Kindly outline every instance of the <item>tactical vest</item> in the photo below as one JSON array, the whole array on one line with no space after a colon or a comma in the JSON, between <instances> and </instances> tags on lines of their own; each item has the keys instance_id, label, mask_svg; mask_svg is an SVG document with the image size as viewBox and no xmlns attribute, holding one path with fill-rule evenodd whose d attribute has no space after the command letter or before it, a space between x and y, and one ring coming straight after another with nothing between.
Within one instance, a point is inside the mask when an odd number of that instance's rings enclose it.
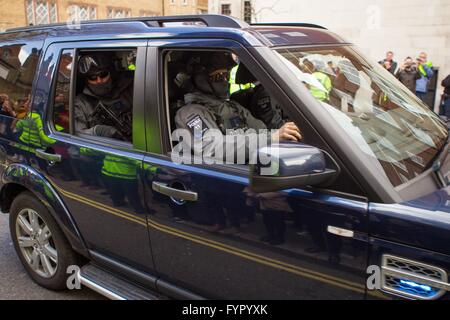
<instances>
[{"instance_id":1,"label":"tactical vest","mask_svg":"<svg viewBox=\"0 0 450 320\"><path fill-rule=\"evenodd\" d=\"M218 111L218 108L210 104L203 102L203 105L207 107L207 108L213 115L215 119L214 119L219 128L224 135L226 134L226 130L230 130L243 129L244 131L248 129L247 121L242 111L235 102L231 101L226 101L223 103L228 103L234 111L234 113L237 115L229 120L230 123L229 126L223 117Z\"/></svg>"}]
</instances>

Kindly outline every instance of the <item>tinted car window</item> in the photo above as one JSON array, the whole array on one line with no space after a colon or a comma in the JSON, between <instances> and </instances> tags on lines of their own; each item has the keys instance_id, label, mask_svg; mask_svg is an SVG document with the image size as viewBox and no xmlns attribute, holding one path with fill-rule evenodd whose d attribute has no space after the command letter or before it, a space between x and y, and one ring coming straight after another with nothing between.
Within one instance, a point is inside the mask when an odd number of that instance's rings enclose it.
<instances>
[{"instance_id":1,"label":"tinted car window","mask_svg":"<svg viewBox=\"0 0 450 320\"><path fill-rule=\"evenodd\" d=\"M32 85L40 55L40 51L32 44L14 44L0 47L0 114L5 116L16 117L20 119L25 118L28 112L29 101L31 93Z\"/></svg>"},{"instance_id":2,"label":"tinted car window","mask_svg":"<svg viewBox=\"0 0 450 320\"><path fill-rule=\"evenodd\" d=\"M62 132L69 132L69 101L71 72L72 70L74 53L73 50L64 50L62 53L59 64L57 76L57 81L55 91L55 95L53 109L53 119L56 130Z\"/></svg>"},{"instance_id":3,"label":"tinted car window","mask_svg":"<svg viewBox=\"0 0 450 320\"><path fill-rule=\"evenodd\" d=\"M136 49L124 50L81 50L77 58L77 67L75 80L76 84L73 113L75 134L111 138L128 142L132 142L132 120L133 98L134 81L136 66Z\"/></svg>"}]
</instances>

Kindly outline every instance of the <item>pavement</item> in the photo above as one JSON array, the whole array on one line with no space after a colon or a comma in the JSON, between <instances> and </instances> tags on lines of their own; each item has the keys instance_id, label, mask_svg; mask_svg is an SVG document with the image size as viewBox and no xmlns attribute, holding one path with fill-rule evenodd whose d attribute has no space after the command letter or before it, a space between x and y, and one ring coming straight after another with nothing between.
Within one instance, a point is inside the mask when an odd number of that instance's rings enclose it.
<instances>
[{"instance_id":1,"label":"pavement","mask_svg":"<svg viewBox=\"0 0 450 320\"><path fill-rule=\"evenodd\" d=\"M0 212L0 300L94 300L105 299L101 296L88 288L83 288L80 290L71 290L55 292L43 288L34 282L28 275L22 265L15 251L11 238L9 228L9 215Z\"/></svg>"}]
</instances>

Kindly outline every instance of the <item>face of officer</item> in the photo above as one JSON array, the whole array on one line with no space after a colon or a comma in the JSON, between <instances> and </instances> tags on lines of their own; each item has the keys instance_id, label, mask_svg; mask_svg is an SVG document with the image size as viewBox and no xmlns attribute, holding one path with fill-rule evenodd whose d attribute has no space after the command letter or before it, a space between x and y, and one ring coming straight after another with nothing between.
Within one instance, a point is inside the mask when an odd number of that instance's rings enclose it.
<instances>
[{"instance_id":1,"label":"face of officer","mask_svg":"<svg viewBox=\"0 0 450 320\"><path fill-rule=\"evenodd\" d=\"M100 96L106 96L111 93L112 89L112 79L109 71L108 70L104 70L96 73L93 73L87 76L87 84L89 88L95 95Z\"/></svg>"},{"instance_id":2,"label":"face of officer","mask_svg":"<svg viewBox=\"0 0 450 320\"><path fill-rule=\"evenodd\" d=\"M215 95L219 98L221 99L225 99L229 98L229 71L226 69L218 69L209 73L209 81L213 90Z\"/></svg>"},{"instance_id":3,"label":"face of officer","mask_svg":"<svg viewBox=\"0 0 450 320\"><path fill-rule=\"evenodd\" d=\"M78 69L79 73L85 77L87 86L95 95L100 96L105 96L109 95L112 91L113 85L111 75L111 71L113 68L112 57L105 53L99 53L95 54L89 54L84 56L80 58L78 65Z\"/></svg>"},{"instance_id":4,"label":"face of officer","mask_svg":"<svg viewBox=\"0 0 450 320\"><path fill-rule=\"evenodd\" d=\"M204 70L194 75L193 81L196 88L202 92L209 95L213 95L219 99L225 100L229 98L229 84L228 80L229 76L229 71L225 68L218 68L211 71Z\"/></svg>"}]
</instances>

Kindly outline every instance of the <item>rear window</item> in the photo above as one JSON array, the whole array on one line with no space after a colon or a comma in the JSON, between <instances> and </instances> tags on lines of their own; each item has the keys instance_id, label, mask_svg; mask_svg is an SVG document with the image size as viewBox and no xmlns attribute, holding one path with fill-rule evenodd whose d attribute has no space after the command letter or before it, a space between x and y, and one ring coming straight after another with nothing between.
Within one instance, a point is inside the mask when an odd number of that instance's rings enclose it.
<instances>
[{"instance_id":1,"label":"rear window","mask_svg":"<svg viewBox=\"0 0 450 320\"><path fill-rule=\"evenodd\" d=\"M29 110L30 100L33 80L35 75L41 52L36 43L30 42L28 43L0 45L0 115L17 118L21 119L25 117Z\"/></svg>"}]
</instances>

